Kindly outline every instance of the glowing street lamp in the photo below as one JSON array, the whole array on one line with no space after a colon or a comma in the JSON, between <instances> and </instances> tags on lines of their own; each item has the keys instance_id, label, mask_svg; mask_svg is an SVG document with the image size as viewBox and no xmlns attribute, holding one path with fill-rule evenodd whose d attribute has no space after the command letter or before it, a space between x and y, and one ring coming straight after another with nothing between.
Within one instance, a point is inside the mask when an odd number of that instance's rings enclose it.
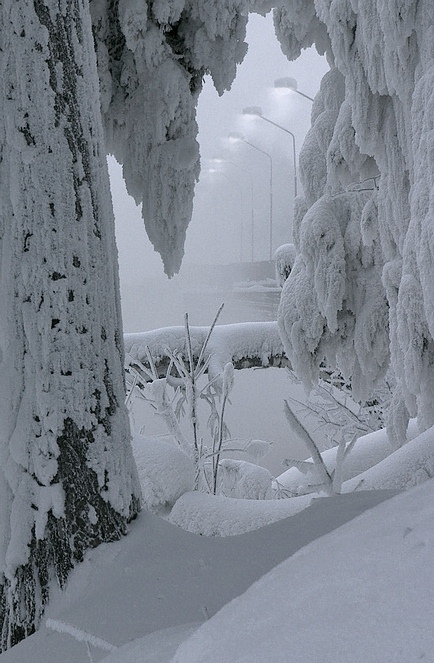
<instances>
[{"instance_id":1,"label":"glowing street lamp","mask_svg":"<svg viewBox=\"0 0 434 663\"><path fill-rule=\"evenodd\" d=\"M273 251L272 247L273 241L273 161L270 154L245 139L243 135L237 132L233 132L229 134L229 140L232 142L242 142L268 157L270 164L269 187L270 192L269 203L269 256L270 262L273 258Z\"/></svg>"},{"instance_id":2,"label":"glowing street lamp","mask_svg":"<svg viewBox=\"0 0 434 663\"><path fill-rule=\"evenodd\" d=\"M298 189L297 184L297 167L296 146L296 142L295 135L291 131L269 119L264 116L260 107L256 106L252 106L243 109L243 115L251 116L260 118L266 122L280 129L292 137L293 145L293 155L294 177L294 198L296 198Z\"/></svg>"},{"instance_id":3,"label":"glowing street lamp","mask_svg":"<svg viewBox=\"0 0 434 663\"><path fill-rule=\"evenodd\" d=\"M314 100L313 98L298 90L297 81L293 78L287 77L279 78L274 81L274 88L277 90L283 90L287 91L287 90L295 92L301 96L313 102Z\"/></svg>"}]
</instances>

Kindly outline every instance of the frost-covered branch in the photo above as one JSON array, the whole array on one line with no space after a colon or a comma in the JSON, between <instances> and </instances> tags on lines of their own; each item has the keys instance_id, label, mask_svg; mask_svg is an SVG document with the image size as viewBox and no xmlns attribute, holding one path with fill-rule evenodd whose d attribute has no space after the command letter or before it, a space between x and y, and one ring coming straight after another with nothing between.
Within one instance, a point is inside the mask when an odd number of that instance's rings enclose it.
<instances>
[{"instance_id":1,"label":"frost-covered branch","mask_svg":"<svg viewBox=\"0 0 434 663\"><path fill-rule=\"evenodd\" d=\"M319 365L325 356L351 378L355 398L365 401L390 364L396 378L388 419L389 436L395 447L404 443L409 418L417 415L422 430L434 425L433 387L434 379L434 307L431 287L434 279L434 159L432 121L434 106L434 65L426 46L432 26L432 8L429 0L360 2L309 0L302 3L285 3L274 11L277 34L285 53L293 60L303 49L313 44L333 63L313 104L311 128L300 154L300 174L305 194L296 201L294 231L297 259L284 286L279 321L286 352L295 370L309 386L317 381ZM376 57L379 47L383 57Z\"/></svg>"},{"instance_id":2,"label":"frost-covered branch","mask_svg":"<svg viewBox=\"0 0 434 663\"><path fill-rule=\"evenodd\" d=\"M196 106L205 75L210 74L220 95L232 85L237 66L248 50L244 41L248 16L249 0L224 0L204 3L191 0L180 2L109 2L105 0L90 2L101 92L101 107L108 149L122 165L128 191L142 207L142 214L149 238L162 257L166 273L171 276L180 269L186 230L191 218L194 187L199 175L199 146L197 140Z\"/></svg>"},{"instance_id":3,"label":"frost-covered branch","mask_svg":"<svg viewBox=\"0 0 434 663\"><path fill-rule=\"evenodd\" d=\"M304 443L306 446L312 457L314 466L318 474L322 486L325 491L331 494L333 491L333 477L329 472L327 468L316 444L311 435L303 425L300 420L291 408L288 402L285 399L285 415L291 428ZM292 461L286 461L285 464L289 465Z\"/></svg>"}]
</instances>

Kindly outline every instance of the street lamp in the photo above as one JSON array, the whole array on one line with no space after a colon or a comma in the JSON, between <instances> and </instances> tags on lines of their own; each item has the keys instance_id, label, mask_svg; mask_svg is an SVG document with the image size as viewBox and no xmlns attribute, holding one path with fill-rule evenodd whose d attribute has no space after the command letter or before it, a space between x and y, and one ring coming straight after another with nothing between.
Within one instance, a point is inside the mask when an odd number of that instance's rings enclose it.
<instances>
[{"instance_id":1,"label":"street lamp","mask_svg":"<svg viewBox=\"0 0 434 663\"><path fill-rule=\"evenodd\" d=\"M237 132L233 132L229 134L229 140L232 142L242 142L268 157L270 164L269 187L270 191L269 204L269 256L270 262L273 258L273 251L272 247L273 243L273 163L271 155L267 152L246 140L243 135Z\"/></svg>"},{"instance_id":2,"label":"street lamp","mask_svg":"<svg viewBox=\"0 0 434 663\"><path fill-rule=\"evenodd\" d=\"M247 107L242 110L243 115L259 117L263 120L287 133L292 137L293 145L293 154L294 176L294 198L298 197L297 196L297 167L296 146L296 142L295 135L291 131L269 119L265 117L262 113L262 109L256 105L252 107Z\"/></svg>"},{"instance_id":3,"label":"street lamp","mask_svg":"<svg viewBox=\"0 0 434 663\"><path fill-rule=\"evenodd\" d=\"M313 102L314 100L313 98L298 90L297 81L293 78L287 77L279 78L274 81L274 86L276 90L289 90L295 92L301 96Z\"/></svg>"},{"instance_id":4,"label":"street lamp","mask_svg":"<svg viewBox=\"0 0 434 663\"><path fill-rule=\"evenodd\" d=\"M227 164L243 172L248 176L250 183L251 205L251 262L254 262L254 199L253 178L251 172L235 163L231 161L225 159L219 158L214 158L210 160L216 164ZM241 247L243 244L243 235L242 222L241 225ZM240 262L242 262L242 247L241 250L241 258Z\"/></svg>"}]
</instances>

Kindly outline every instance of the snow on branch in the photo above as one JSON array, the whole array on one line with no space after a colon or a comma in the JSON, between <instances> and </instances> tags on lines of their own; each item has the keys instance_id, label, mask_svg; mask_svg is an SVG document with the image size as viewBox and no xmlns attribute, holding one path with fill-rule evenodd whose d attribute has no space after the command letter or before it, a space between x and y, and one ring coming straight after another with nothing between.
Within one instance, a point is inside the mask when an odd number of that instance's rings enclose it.
<instances>
[{"instance_id":1,"label":"snow on branch","mask_svg":"<svg viewBox=\"0 0 434 663\"><path fill-rule=\"evenodd\" d=\"M230 87L235 76L237 63L241 62L247 50L245 39L248 11L248 0L210 0L205 3L188 0L180 2L124 0L117 2L90 2L101 93L101 105L107 148L123 166L123 173L128 191L142 207L142 214L149 239L162 257L166 273L171 276L178 271L182 260L186 229L191 218L194 187L199 175L199 146L197 140L196 106L205 75L209 73L219 94Z\"/></svg>"},{"instance_id":2,"label":"snow on branch","mask_svg":"<svg viewBox=\"0 0 434 663\"><path fill-rule=\"evenodd\" d=\"M326 52L331 67L312 106L312 126L300 154L300 178L304 192L295 206L293 239L299 254L282 293L280 323L286 351L296 371L308 383L316 382L318 364L326 354L352 381L353 392L362 400L367 397L390 363L396 382L388 419L388 430L395 446L403 445L409 417L417 416L422 431L434 424L433 390L434 376L434 307L432 293L434 254L433 212L434 208L433 108L434 65L430 48L433 19L431 3L416 0L381 2L349 2L345 0L309 0L277 6L274 13L276 31L284 52L292 59L313 43L319 52Z\"/></svg>"}]
</instances>

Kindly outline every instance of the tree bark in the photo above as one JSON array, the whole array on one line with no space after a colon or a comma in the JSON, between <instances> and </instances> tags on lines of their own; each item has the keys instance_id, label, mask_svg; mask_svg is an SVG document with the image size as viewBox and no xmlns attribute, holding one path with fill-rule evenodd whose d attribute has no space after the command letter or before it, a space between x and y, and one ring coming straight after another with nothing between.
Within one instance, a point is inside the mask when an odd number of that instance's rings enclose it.
<instances>
[{"instance_id":1,"label":"tree bark","mask_svg":"<svg viewBox=\"0 0 434 663\"><path fill-rule=\"evenodd\" d=\"M123 350L114 226L100 114L99 90L88 4L88 0L3 0L0 7L0 306L0 578L0 652L35 631L49 595L50 583L56 580L62 586L75 562L81 560L87 548L119 538L139 509L139 488L131 452L128 419L124 405Z\"/></svg>"}]
</instances>

